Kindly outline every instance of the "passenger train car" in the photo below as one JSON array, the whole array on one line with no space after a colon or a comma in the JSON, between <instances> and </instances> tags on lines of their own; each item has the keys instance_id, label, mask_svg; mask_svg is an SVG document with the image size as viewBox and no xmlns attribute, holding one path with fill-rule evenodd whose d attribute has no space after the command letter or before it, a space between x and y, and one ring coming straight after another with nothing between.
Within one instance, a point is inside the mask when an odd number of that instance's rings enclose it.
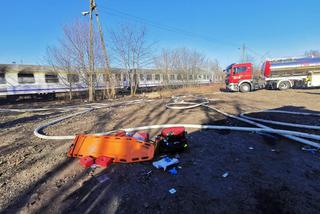
<instances>
[{"instance_id":1,"label":"passenger train car","mask_svg":"<svg viewBox=\"0 0 320 214\"><path fill-rule=\"evenodd\" d=\"M77 73L68 73L61 71L57 72L52 67L48 66L22 65L18 65L14 64L10 65L2 64L0 67L0 97L17 97L25 95L37 96L41 95L50 96L54 96L58 93L65 93L69 91L71 86L73 92L80 91L86 91L87 87L86 78L81 77L81 75ZM147 69L136 72L138 76L138 87L140 88L161 87L167 85L198 84L207 84L211 82L213 77L206 71L197 72L197 75L170 74L166 75L157 70ZM116 89L125 89L129 87L129 83L128 72L120 69L112 69L112 74L116 81ZM98 72L94 76L96 90L105 88L103 72Z\"/></svg>"}]
</instances>

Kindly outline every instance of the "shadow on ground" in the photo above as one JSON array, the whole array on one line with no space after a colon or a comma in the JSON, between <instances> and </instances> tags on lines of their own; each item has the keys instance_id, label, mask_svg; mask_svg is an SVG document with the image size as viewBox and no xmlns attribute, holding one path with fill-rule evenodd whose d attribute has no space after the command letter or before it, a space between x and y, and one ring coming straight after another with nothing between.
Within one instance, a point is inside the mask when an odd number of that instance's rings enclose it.
<instances>
[{"instance_id":1,"label":"shadow on ground","mask_svg":"<svg viewBox=\"0 0 320 214\"><path fill-rule=\"evenodd\" d=\"M36 211L41 213L173 213L317 213L320 209L320 182L320 172L319 155L301 151L301 145L281 137L230 131L209 131L199 130L189 132L188 138L190 145L190 150L180 154L180 167L177 175L171 175L166 172L154 168L150 162L134 164L114 164L109 168L102 171L100 175L106 174L110 179L102 183L98 182L95 176L88 176L90 170L83 170L72 179L67 182L41 204ZM118 121L114 128L121 128L128 124L142 123L149 124L179 123L184 121L180 114L190 115L193 110L183 111L169 111L159 105L151 107L143 106L139 109L145 113L144 118L140 115L131 113L124 115L123 119ZM46 174L39 180L33 184L9 205L3 212L15 212L26 206L31 196L42 184L70 166L73 160L67 159L54 169ZM242 126L246 125L237 121L228 119L207 108L201 107L200 111L206 115L207 119L203 120L202 124ZM98 119L90 130L104 130L104 124ZM286 106L280 110L303 111L308 111L300 107ZM87 177L82 185L75 189L76 182ZM107 119L111 119L109 113L105 113L98 116ZM173 187L178 191L173 195L167 191ZM236 103L232 103L241 113L241 107ZM230 174L226 177L221 176L226 172Z\"/></svg>"}]
</instances>

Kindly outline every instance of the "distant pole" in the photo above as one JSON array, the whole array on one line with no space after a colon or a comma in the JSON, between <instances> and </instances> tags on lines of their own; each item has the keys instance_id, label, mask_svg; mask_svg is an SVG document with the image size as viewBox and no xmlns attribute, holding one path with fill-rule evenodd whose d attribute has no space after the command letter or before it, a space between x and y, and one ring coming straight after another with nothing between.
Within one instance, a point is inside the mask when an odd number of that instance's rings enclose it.
<instances>
[{"instance_id":1,"label":"distant pole","mask_svg":"<svg viewBox=\"0 0 320 214\"><path fill-rule=\"evenodd\" d=\"M90 12L89 10L90 18L90 33L89 37L90 41L89 60L89 88L88 86L89 92L89 102L91 102L94 100L93 83L94 64L94 59L93 42L93 32L92 17L92 13L94 9L94 0L90 0Z\"/></svg>"},{"instance_id":2,"label":"distant pole","mask_svg":"<svg viewBox=\"0 0 320 214\"><path fill-rule=\"evenodd\" d=\"M246 47L245 42L242 47L242 62L246 62L247 61L246 56Z\"/></svg>"},{"instance_id":3,"label":"distant pole","mask_svg":"<svg viewBox=\"0 0 320 214\"><path fill-rule=\"evenodd\" d=\"M115 94L114 88L111 82L110 64L108 55L103 34L103 32L100 21L99 16L98 10L97 9L97 5L95 4L95 0L93 0L95 5L94 10L95 11L96 19L100 35L100 37L102 48L103 53L105 61L105 70L106 80L107 95L110 99L110 95L112 98ZM108 90L111 89L111 92ZM108 86L107 84L108 82L109 84Z\"/></svg>"}]
</instances>

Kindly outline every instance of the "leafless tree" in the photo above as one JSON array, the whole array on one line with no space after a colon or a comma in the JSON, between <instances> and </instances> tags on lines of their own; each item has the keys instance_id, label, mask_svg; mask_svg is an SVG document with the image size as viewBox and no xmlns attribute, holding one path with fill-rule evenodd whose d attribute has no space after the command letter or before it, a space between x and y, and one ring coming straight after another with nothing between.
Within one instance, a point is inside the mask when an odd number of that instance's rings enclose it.
<instances>
[{"instance_id":1,"label":"leafless tree","mask_svg":"<svg viewBox=\"0 0 320 214\"><path fill-rule=\"evenodd\" d=\"M90 61L89 57L90 53L89 34L89 27L88 23L80 21L76 21L63 27L63 37L58 40L58 45L54 47L49 47L47 54L50 61L49 63L53 66L55 70L60 70L60 71L76 73L78 75L81 82L88 86L89 84L90 71L89 66ZM94 30L93 34L94 54L95 52L93 62L94 62L93 83L94 91L98 84L102 82L104 78L100 74L103 69L102 69L105 64L105 60L102 53L101 49L101 45L98 32ZM106 81L104 85L108 85ZM66 84L70 87L69 83Z\"/></svg>"},{"instance_id":2,"label":"leafless tree","mask_svg":"<svg viewBox=\"0 0 320 214\"><path fill-rule=\"evenodd\" d=\"M219 83L217 82L222 82L224 81L225 73L224 74L223 70L220 65L218 60L216 59L214 60L208 60L208 70L210 74L210 82Z\"/></svg>"},{"instance_id":3,"label":"leafless tree","mask_svg":"<svg viewBox=\"0 0 320 214\"><path fill-rule=\"evenodd\" d=\"M318 50L308 50L310 51L305 51L305 56L312 57L320 57L320 51Z\"/></svg>"},{"instance_id":4,"label":"leafless tree","mask_svg":"<svg viewBox=\"0 0 320 214\"><path fill-rule=\"evenodd\" d=\"M88 85L89 77L89 60L90 50L89 45L90 47L89 40L89 25L85 22L77 21L77 22L67 25L63 28L64 36L62 40L60 40L60 47L67 49L70 57L73 61L73 67L75 67L79 73L80 77L86 85ZM100 43L98 38L98 34L95 30L93 34L94 54L95 52L94 59L94 68L100 67L102 59L101 48ZM97 69L94 69L93 75L97 77ZM94 85L97 84L96 80ZM98 78L93 78L96 79Z\"/></svg>"},{"instance_id":5,"label":"leafless tree","mask_svg":"<svg viewBox=\"0 0 320 214\"><path fill-rule=\"evenodd\" d=\"M164 82L168 85L174 84L170 80L171 75L177 75L177 81L179 81L185 86L192 83L197 83L196 78L200 75L206 70L207 66L207 57L203 54L195 50L192 50L184 47L182 48L176 48L171 50L169 49L163 49L159 56L154 58L154 63L157 69L161 70L165 78L165 81L168 76L168 80Z\"/></svg>"},{"instance_id":6,"label":"leafless tree","mask_svg":"<svg viewBox=\"0 0 320 214\"><path fill-rule=\"evenodd\" d=\"M148 67L151 63L152 56L151 51L153 43L148 43L146 39L146 27L139 27L132 25L127 24L123 24L118 30L113 30L111 33L111 40L112 44L113 56L115 61L121 68L125 69L129 80L131 95L135 95L137 90L139 81L138 76L139 70L144 67Z\"/></svg>"},{"instance_id":7,"label":"leafless tree","mask_svg":"<svg viewBox=\"0 0 320 214\"><path fill-rule=\"evenodd\" d=\"M156 68L160 71L163 77L163 83L165 86L169 86L170 84L170 76L173 72L177 66L177 64L176 66L177 61L175 53L172 51L168 49L162 49L162 50L159 56L156 56L154 59L154 64Z\"/></svg>"},{"instance_id":8,"label":"leafless tree","mask_svg":"<svg viewBox=\"0 0 320 214\"><path fill-rule=\"evenodd\" d=\"M73 89L74 85L76 82L76 76L75 78L76 73L73 69L72 65L73 63L70 57L67 49L63 48L57 49L59 48L53 47L48 47L47 50L48 61L49 63L52 67L54 72L58 74L59 78L62 82L62 83L68 87L69 91L69 100L73 100Z\"/></svg>"}]
</instances>

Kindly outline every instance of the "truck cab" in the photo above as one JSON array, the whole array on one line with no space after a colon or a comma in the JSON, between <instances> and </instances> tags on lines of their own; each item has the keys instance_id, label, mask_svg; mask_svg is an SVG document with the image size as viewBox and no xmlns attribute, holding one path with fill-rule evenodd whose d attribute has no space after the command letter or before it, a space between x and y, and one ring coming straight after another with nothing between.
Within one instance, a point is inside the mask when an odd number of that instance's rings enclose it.
<instances>
[{"instance_id":1,"label":"truck cab","mask_svg":"<svg viewBox=\"0 0 320 214\"><path fill-rule=\"evenodd\" d=\"M228 66L225 70L226 74L226 81L225 79L227 90L234 91L248 92L252 90L252 81L253 77L252 70L252 63L241 63L237 64L232 64Z\"/></svg>"}]
</instances>

